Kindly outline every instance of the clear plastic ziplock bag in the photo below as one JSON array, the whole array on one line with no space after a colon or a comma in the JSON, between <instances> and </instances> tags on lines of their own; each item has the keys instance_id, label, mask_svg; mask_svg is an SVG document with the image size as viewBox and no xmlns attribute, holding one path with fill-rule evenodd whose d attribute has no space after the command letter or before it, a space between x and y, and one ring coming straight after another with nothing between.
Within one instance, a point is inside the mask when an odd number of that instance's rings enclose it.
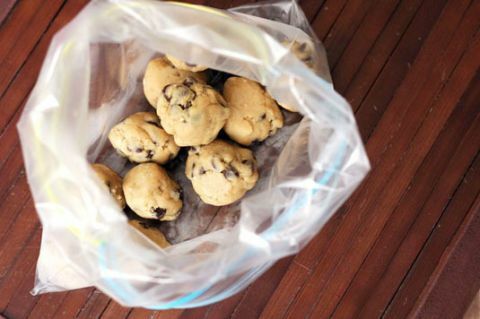
<instances>
[{"instance_id":1,"label":"clear plastic ziplock bag","mask_svg":"<svg viewBox=\"0 0 480 319\"><path fill-rule=\"evenodd\" d=\"M50 46L38 80L18 124L27 174L43 229L41 248L33 293L39 293L95 286L125 306L140 306L153 309L183 308L201 306L224 299L244 288L280 258L298 252L322 227L359 184L370 168L349 104L334 91L330 81L324 49L311 31L307 20L295 1L273 1L243 6L226 11L178 3L141 0L99 0L92 2L70 23L55 36ZM141 81L147 62L160 53L171 54L183 60L261 82L276 100L294 107L304 116L286 112L285 127L254 149L261 177L255 188L240 201L226 207L214 208L200 202L182 173L181 165L172 172L186 193L182 215L174 222L165 223L162 229L174 245L162 250L126 223L127 218L94 175L89 162L104 162L118 172L124 172L128 164L116 155L106 138L110 128L126 116L138 110L151 110L144 98ZM310 69L281 43L309 40L316 45L315 68Z\"/></svg>"}]
</instances>

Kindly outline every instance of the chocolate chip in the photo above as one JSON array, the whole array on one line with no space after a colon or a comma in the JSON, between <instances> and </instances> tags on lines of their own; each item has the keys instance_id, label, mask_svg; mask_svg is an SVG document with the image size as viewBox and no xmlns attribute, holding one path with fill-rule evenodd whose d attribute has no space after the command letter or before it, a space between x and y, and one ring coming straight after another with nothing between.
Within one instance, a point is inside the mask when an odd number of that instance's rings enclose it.
<instances>
[{"instance_id":1,"label":"chocolate chip","mask_svg":"<svg viewBox=\"0 0 480 319\"><path fill-rule=\"evenodd\" d=\"M309 63L313 61L313 57L311 56L309 56L301 60L305 63Z\"/></svg>"},{"instance_id":2,"label":"chocolate chip","mask_svg":"<svg viewBox=\"0 0 480 319\"><path fill-rule=\"evenodd\" d=\"M191 87L195 82L196 84L196 80L195 79L191 77L187 77L183 82L183 86L184 85L188 87ZM188 66L192 66L193 67L197 65L190 65L187 63Z\"/></svg>"},{"instance_id":3,"label":"chocolate chip","mask_svg":"<svg viewBox=\"0 0 480 319\"><path fill-rule=\"evenodd\" d=\"M195 91L191 90L187 85L180 84L175 86L175 90L172 91L171 96L171 100L169 100L169 102L172 107L177 106L184 110L188 109L188 108L192 107L193 103L192 102L196 99L197 95Z\"/></svg>"},{"instance_id":4,"label":"chocolate chip","mask_svg":"<svg viewBox=\"0 0 480 319\"><path fill-rule=\"evenodd\" d=\"M146 158L149 159L153 158L154 152L151 150L147 150L147 153Z\"/></svg>"},{"instance_id":5,"label":"chocolate chip","mask_svg":"<svg viewBox=\"0 0 480 319\"><path fill-rule=\"evenodd\" d=\"M304 52L307 48L307 42L306 44L305 42L301 44L298 48L298 49L300 52Z\"/></svg>"},{"instance_id":6,"label":"chocolate chip","mask_svg":"<svg viewBox=\"0 0 480 319\"><path fill-rule=\"evenodd\" d=\"M147 229L152 227L151 226L151 225L146 222L139 222L139 224L143 227Z\"/></svg>"},{"instance_id":7,"label":"chocolate chip","mask_svg":"<svg viewBox=\"0 0 480 319\"><path fill-rule=\"evenodd\" d=\"M157 122L153 121L146 121L146 123L153 125L157 127L161 127L160 126Z\"/></svg>"},{"instance_id":8,"label":"chocolate chip","mask_svg":"<svg viewBox=\"0 0 480 319\"><path fill-rule=\"evenodd\" d=\"M221 172L224 176L227 179L231 179L239 176L239 174L237 170L233 167L231 167L225 170L222 170Z\"/></svg>"},{"instance_id":9,"label":"chocolate chip","mask_svg":"<svg viewBox=\"0 0 480 319\"><path fill-rule=\"evenodd\" d=\"M190 151L193 153L198 154L200 150L200 149L194 146L193 146L189 148L189 152Z\"/></svg>"},{"instance_id":10,"label":"chocolate chip","mask_svg":"<svg viewBox=\"0 0 480 319\"><path fill-rule=\"evenodd\" d=\"M152 206L152 210L155 214L158 219L161 219L166 213L166 209L158 207L157 208L153 208Z\"/></svg>"},{"instance_id":11,"label":"chocolate chip","mask_svg":"<svg viewBox=\"0 0 480 319\"><path fill-rule=\"evenodd\" d=\"M192 166L192 171L191 169L192 173L190 175L191 178L193 178L193 173L195 169L195 163L193 163Z\"/></svg>"},{"instance_id":12,"label":"chocolate chip","mask_svg":"<svg viewBox=\"0 0 480 319\"><path fill-rule=\"evenodd\" d=\"M264 113L260 116L260 120L265 120L266 118L266 113Z\"/></svg>"},{"instance_id":13,"label":"chocolate chip","mask_svg":"<svg viewBox=\"0 0 480 319\"><path fill-rule=\"evenodd\" d=\"M242 164L247 165L248 165L253 172L254 169L254 162L251 160L244 160L243 159Z\"/></svg>"},{"instance_id":14,"label":"chocolate chip","mask_svg":"<svg viewBox=\"0 0 480 319\"><path fill-rule=\"evenodd\" d=\"M199 171L199 175L202 175L206 173L206 169L205 171L204 167L200 167Z\"/></svg>"},{"instance_id":15,"label":"chocolate chip","mask_svg":"<svg viewBox=\"0 0 480 319\"><path fill-rule=\"evenodd\" d=\"M183 110L185 110L191 107L192 107L192 103L191 101L187 101L185 105L179 104L177 105ZM185 119L184 121L183 119L183 123L186 123Z\"/></svg>"},{"instance_id":16,"label":"chocolate chip","mask_svg":"<svg viewBox=\"0 0 480 319\"><path fill-rule=\"evenodd\" d=\"M135 150L136 153L140 153L144 151L144 149L142 148L137 147Z\"/></svg>"},{"instance_id":17,"label":"chocolate chip","mask_svg":"<svg viewBox=\"0 0 480 319\"><path fill-rule=\"evenodd\" d=\"M171 84L166 86L165 86L162 91L162 93L164 97L167 102L170 102L172 98L170 87L171 87L175 84Z\"/></svg>"},{"instance_id":18,"label":"chocolate chip","mask_svg":"<svg viewBox=\"0 0 480 319\"><path fill-rule=\"evenodd\" d=\"M260 140L256 139L251 142L251 146L255 146L260 144L262 142Z\"/></svg>"}]
</instances>

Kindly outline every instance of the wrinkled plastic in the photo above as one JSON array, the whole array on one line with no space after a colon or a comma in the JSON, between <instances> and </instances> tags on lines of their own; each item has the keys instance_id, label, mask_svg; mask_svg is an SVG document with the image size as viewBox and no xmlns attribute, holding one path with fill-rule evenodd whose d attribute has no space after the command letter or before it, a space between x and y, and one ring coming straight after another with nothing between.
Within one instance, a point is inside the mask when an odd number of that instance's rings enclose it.
<instances>
[{"instance_id":1,"label":"wrinkled plastic","mask_svg":"<svg viewBox=\"0 0 480 319\"><path fill-rule=\"evenodd\" d=\"M324 48L315 37L303 13L294 1L275 1L253 4L226 11L183 4L142 0L101 0L91 2L80 14L53 38L38 80L18 124L28 177L43 230L34 294L91 286L96 286L125 306L139 306L156 309L196 307L221 300L244 288L280 258L298 252L322 227L362 180L370 167L349 104L332 89ZM141 81L147 62L160 53L171 54L183 60L260 81L278 101L295 106L304 117L289 113L280 132L255 148L261 176L257 186L238 203L218 209L201 203L191 190L191 185L182 175L181 165L172 173L186 191L185 207L179 220L162 226L168 238L176 244L166 249L159 248L127 224L127 219L94 175L88 163L101 161L123 174L130 166L117 156L106 139L109 129L127 115L139 110L152 110L143 97ZM310 37L316 42L318 69L310 70L280 43L285 40L304 40Z\"/></svg>"}]
</instances>

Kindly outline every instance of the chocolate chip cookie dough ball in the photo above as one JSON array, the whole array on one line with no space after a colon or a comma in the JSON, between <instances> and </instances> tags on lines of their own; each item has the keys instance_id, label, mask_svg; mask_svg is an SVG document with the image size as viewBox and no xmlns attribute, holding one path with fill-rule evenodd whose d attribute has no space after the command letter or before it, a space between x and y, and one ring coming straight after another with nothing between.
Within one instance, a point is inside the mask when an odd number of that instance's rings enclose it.
<instances>
[{"instance_id":1,"label":"chocolate chip cookie dough ball","mask_svg":"<svg viewBox=\"0 0 480 319\"><path fill-rule=\"evenodd\" d=\"M120 176L115 172L107 166L103 164L96 163L91 165L91 166L100 180L105 184L109 191L112 196L123 210L125 206L125 201L124 194L122 188L122 180Z\"/></svg>"},{"instance_id":2,"label":"chocolate chip cookie dough ball","mask_svg":"<svg viewBox=\"0 0 480 319\"><path fill-rule=\"evenodd\" d=\"M139 112L130 116L112 128L108 136L111 143L118 153L133 162L140 163L152 161L163 164L172 159L178 154L179 148L175 143L173 137L164 131L160 126L160 122L158 118L155 114L147 112Z\"/></svg>"},{"instance_id":3,"label":"chocolate chip cookie dough ball","mask_svg":"<svg viewBox=\"0 0 480 319\"><path fill-rule=\"evenodd\" d=\"M247 191L253 188L259 178L255 160L251 151L245 148L238 147L221 140L217 140L205 146L192 148L189 152L186 164L186 175L191 181L195 191L205 203L217 206L227 205L234 202L244 196Z\"/></svg>"},{"instance_id":4,"label":"chocolate chip cookie dough ball","mask_svg":"<svg viewBox=\"0 0 480 319\"><path fill-rule=\"evenodd\" d=\"M166 57L172 65L178 69L188 71L195 72L199 72L203 71L207 69L208 68L200 65L199 65L188 63L178 59L170 55L166 55Z\"/></svg>"},{"instance_id":5,"label":"chocolate chip cookie dough ball","mask_svg":"<svg viewBox=\"0 0 480 319\"><path fill-rule=\"evenodd\" d=\"M138 215L144 218L151 219L157 219L163 221L171 221L176 219L180 213L182 206L182 191L179 185L169 177L166 171L161 167L154 163L144 163L136 166L129 171L126 175L123 182L123 189L127 205Z\"/></svg>"},{"instance_id":6,"label":"chocolate chip cookie dough ball","mask_svg":"<svg viewBox=\"0 0 480 319\"><path fill-rule=\"evenodd\" d=\"M286 40L281 43L286 47L301 61L316 73L321 75L321 71L314 58L315 53L315 49L314 45L312 41L297 41L295 40L293 41ZM280 106L289 111L294 112L299 112L296 108L290 105L287 105L283 103L279 103Z\"/></svg>"},{"instance_id":7,"label":"chocolate chip cookie dough ball","mask_svg":"<svg viewBox=\"0 0 480 319\"><path fill-rule=\"evenodd\" d=\"M174 83L181 83L186 79L190 77L202 82L206 81L206 76L202 73L196 73L175 68L167 59L162 57L151 60L148 64L144 75L143 82L144 93L151 106L156 107L158 98L162 91L162 90L166 85Z\"/></svg>"},{"instance_id":8,"label":"chocolate chip cookie dough ball","mask_svg":"<svg viewBox=\"0 0 480 319\"><path fill-rule=\"evenodd\" d=\"M282 114L274 99L266 92L264 88L254 81L238 77L231 77L225 82L224 89L224 96L230 109L230 115L224 128L226 133L235 141L244 145L249 145L253 142L263 141L268 137L276 133L277 130L283 126L283 119Z\"/></svg>"},{"instance_id":9,"label":"chocolate chip cookie dough ball","mask_svg":"<svg viewBox=\"0 0 480 319\"><path fill-rule=\"evenodd\" d=\"M302 41L304 42L296 41L290 41L286 40L281 43L286 47L300 60L304 63L310 68L313 69L315 68L314 55L315 51L314 44L309 41Z\"/></svg>"},{"instance_id":10,"label":"chocolate chip cookie dough ball","mask_svg":"<svg viewBox=\"0 0 480 319\"><path fill-rule=\"evenodd\" d=\"M159 229L154 227L150 227L150 226L137 220L129 220L128 223L133 227L139 231L156 244L162 248L166 248L166 247L170 246L170 244L164 235Z\"/></svg>"},{"instance_id":11,"label":"chocolate chip cookie dough ball","mask_svg":"<svg viewBox=\"0 0 480 319\"><path fill-rule=\"evenodd\" d=\"M229 109L223 97L211 87L199 82L186 80L181 84L171 84L166 86L158 100L157 109L157 113L161 121L161 124L165 131L172 135L177 145L182 146L191 146L208 144L214 140L224 125L230 113Z\"/></svg>"}]
</instances>

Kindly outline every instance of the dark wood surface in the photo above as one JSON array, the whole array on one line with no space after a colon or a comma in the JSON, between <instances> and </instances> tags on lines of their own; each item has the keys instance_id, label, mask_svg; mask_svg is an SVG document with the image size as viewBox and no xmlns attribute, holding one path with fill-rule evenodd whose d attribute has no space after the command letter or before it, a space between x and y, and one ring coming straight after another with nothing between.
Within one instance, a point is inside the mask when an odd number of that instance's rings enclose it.
<instances>
[{"instance_id":1,"label":"dark wood surface","mask_svg":"<svg viewBox=\"0 0 480 319\"><path fill-rule=\"evenodd\" d=\"M372 171L360 188L304 250L295 256L281 260L270 270L245 290L222 302L199 309L159 311L123 308L99 291L91 289L31 296L41 231L27 185L15 126L26 99L34 83L52 35L77 14L87 0L0 0L0 291L0 313L9 318L327 318L406 318L460 318L480 286L480 36L480 0L308 0L300 1L315 31L327 48L335 86L351 103L372 164ZM224 8L248 2L244 0L197 0L192 2Z\"/></svg>"}]
</instances>

